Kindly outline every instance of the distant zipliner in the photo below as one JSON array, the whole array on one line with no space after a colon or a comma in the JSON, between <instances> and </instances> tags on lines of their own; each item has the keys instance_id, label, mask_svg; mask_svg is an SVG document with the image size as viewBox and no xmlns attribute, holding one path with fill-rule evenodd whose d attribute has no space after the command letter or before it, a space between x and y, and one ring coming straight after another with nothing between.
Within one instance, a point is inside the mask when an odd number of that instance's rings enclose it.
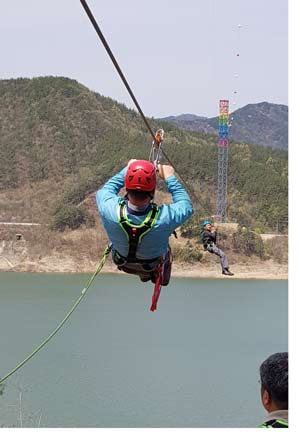
<instances>
[{"instance_id":1,"label":"distant zipliner","mask_svg":"<svg viewBox=\"0 0 300 439\"><path fill-rule=\"evenodd\" d=\"M205 220L201 225L200 236L201 234L201 240L205 251L209 251L211 253L216 255L220 258L220 262L222 269L222 274L228 276L233 276L234 274L229 269L229 264L228 259L226 255L217 245L217 226L209 220Z\"/></svg>"}]
</instances>

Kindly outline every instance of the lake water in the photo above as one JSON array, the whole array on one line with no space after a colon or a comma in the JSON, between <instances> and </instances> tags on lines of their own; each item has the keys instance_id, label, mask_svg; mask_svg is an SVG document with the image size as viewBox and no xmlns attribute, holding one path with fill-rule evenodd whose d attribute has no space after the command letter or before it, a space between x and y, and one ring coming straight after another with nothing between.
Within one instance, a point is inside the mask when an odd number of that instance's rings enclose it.
<instances>
[{"instance_id":1,"label":"lake water","mask_svg":"<svg viewBox=\"0 0 300 439\"><path fill-rule=\"evenodd\" d=\"M157 311L153 313L149 311L153 289L152 284L142 284L135 277L104 274L97 277L78 308L50 343L7 381L0 402L0 427L143 427L194 427L255 427L263 420L265 413L260 403L258 366L270 353L288 350L288 281L262 281L227 279L222 280L180 279L173 278L170 285L162 290ZM61 321L78 297L90 275L64 274L0 273L0 376L4 376L30 353Z\"/></svg>"}]
</instances>

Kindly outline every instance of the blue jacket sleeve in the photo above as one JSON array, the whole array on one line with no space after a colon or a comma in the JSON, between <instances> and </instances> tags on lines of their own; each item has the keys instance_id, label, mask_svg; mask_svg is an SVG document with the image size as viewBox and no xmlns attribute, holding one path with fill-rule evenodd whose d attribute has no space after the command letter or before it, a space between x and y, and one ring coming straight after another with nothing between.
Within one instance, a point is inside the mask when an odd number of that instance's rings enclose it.
<instances>
[{"instance_id":1,"label":"blue jacket sleeve","mask_svg":"<svg viewBox=\"0 0 300 439\"><path fill-rule=\"evenodd\" d=\"M172 194L173 203L169 205L163 205L163 209L162 213L163 217L163 222L171 228L174 229L178 227L184 223L193 213L193 207L190 199L186 191L175 176L173 175L165 180L168 190Z\"/></svg>"},{"instance_id":2,"label":"blue jacket sleeve","mask_svg":"<svg viewBox=\"0 0 300 439\"><path fill-rule=\"evenodd\" d=\"M124 187L124 180L127 168L125 167L117 174L107 181L101 189L97 192L96 196L96 200L98 209L101 216L105 216L105 218L112 220L116 220L116 206L118 203L119 198L118 195L119 191Z\"/></svg>"},{"instance_id":3,"label":"blue jacket sleeve","mask_svg":"<svg viewBox=\"0 0 300 439\"><path fill-rule=\"evenodd\" d=\"M176 228L183 224L193 213L193 209L191 201L187 193L174 175L169 177L165 180L168 190L172 194L173 203L169 205L165 205L161 206L160 211L161 211L158 223L161 228L167 230L171 233ZM96 194L96 200L99 212L102 218L108 221L117 221L117 213L116 206L119 200L118 194L124 185L124 180L127 168L126 166L125 168L109 180Z\"/></svg>"}]
</instances>

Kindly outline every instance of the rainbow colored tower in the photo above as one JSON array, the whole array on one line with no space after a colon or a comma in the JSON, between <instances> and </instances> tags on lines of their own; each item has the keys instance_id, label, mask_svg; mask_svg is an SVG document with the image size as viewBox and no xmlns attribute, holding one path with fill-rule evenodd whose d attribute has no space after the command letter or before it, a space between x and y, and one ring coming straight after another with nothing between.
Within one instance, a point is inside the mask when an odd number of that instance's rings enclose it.
<instances>
[{"instance_id":1,"label":"rainbow colored tower","mask_svg":"<svg viewBox=\"0 0 300 439\"><path fill-rule=\"evenodd\" d=\"M229 100L219 100L219 128L218 151L218 181L217 204L217 220L222 222L226 222L227 210L227 181L228 159L229 133Z\"/></svg>"}]
</instances>

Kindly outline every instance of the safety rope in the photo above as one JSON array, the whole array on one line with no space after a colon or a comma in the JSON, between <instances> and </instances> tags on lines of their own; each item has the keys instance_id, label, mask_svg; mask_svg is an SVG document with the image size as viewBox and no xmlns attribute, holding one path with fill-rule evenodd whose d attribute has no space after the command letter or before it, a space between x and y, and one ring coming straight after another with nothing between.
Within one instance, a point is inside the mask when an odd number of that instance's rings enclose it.
<instances>
[{"instance_id":1,"label":"safety rope","mask_svg":"<svg viewBox=\"0 0 300 439\"><path fill-rule=\"evenodd\" d=\"M108 256L111 250L111 245L108 245L105 249L103 253L102 258L96 270L83 289L79 297L76 301L72 307L63 319L59 324L47 338L29 355L13 369L6 375L2 378L0 378L0 384L4 382L8 378L16 372L26 363L42 349L54 336L60 329L68 319L77 307L85 295L92 283L95 278L99 273L103 267Z\"/></svg>"},{"instance_id":2,"label":"safety rope","mask_svg":"<svg viewBox=\"0 0 300 439\"><path fill-rule=\"evenodd\" d=\"M161 291L161 287L162 287L161 283L162 277L162 263L160 263L156 270L157 274L157 277L155 282L154 291L152 298L152 303L150 309L153 313L157 308L157 304Z\"/></svg>"},{"instance_id":3,"label":"safety rope","mask_svg":"<svg viewBox=\"0 0 300 439\"><path fill-rule=\"evenodd\" d=\"M198 203L201 208L206 212L199 199L196 195L193 189L187 184L185 180L178 171L170 159L165 152L161 147L161 143L157 138L150 126L131 88L116 59L111 50L109 45L100 29L98 24L85 0L80 0L81 3L96 32L108 54L125 86L135 105L143 120L153 139L153 149L156 144L159 149L159 154L161 153L165 158L168 162L174 169L178 175L187 191L191 193L193 197Z\"/></svg>"}]
</instances>

